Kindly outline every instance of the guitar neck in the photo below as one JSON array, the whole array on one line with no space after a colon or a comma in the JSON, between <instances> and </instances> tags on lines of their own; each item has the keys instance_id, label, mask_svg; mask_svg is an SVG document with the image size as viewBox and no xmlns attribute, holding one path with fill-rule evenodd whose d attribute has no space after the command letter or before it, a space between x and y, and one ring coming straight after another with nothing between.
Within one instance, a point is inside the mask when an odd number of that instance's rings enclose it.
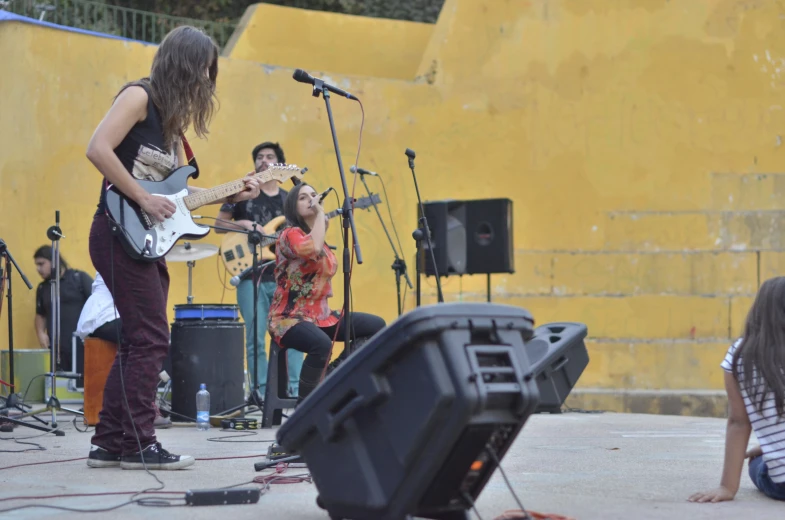
<instances>
[{"instance_id":1,"label":"guitar neck","mask_svg":"<svg viewBox=\"0 0 785 520\"><path fill-rule=\"evenodd\" d=\"M245 182L241 179L236 180L211 188L197 191L188 195L182 199L190 212L198 208L215 202L238 193L245 189Z\"/></svg>"},{"instance_id":2,"label":"guitar neck","mask_svg":"<svg viewBox=\"0 0 785 520\"><path fill-rule=\"evenodd\" d=\"M213 203L244 191L245 187L244 179L237 179L208 189L200 190L190 194L182 199L190 212L202 206ZM276 164L271 166L264 171L254 174L253 177L258 179L263 183L273 180L283 181L287 178L297 179L298 177L302 177L302 173L296 165L280 165Z\"/></svg>"}]
</instances>

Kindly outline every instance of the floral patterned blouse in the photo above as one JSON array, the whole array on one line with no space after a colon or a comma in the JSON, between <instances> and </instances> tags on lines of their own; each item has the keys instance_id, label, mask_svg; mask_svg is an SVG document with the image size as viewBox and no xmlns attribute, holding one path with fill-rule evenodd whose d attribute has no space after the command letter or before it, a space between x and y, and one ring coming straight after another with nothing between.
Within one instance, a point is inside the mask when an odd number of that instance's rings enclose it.
<instances>
[{"instance_id":1,"label":"floral patterned blouse","mask_svg":"<svg viewBox=\"0 0 785 520\"><path fill-rule=\"evenodd\" d=\"M328 327L338 323L339 313L330 310L328 300L332 295L331 280L337 271L337 258L325 243L321 252L317 251L311 236L298 227L289 227L282 231L276 243L276 260L275 275L277 286L274 293L268 316L268 329L274 340L280 344L281 339L290 328L303 321L312 322L320 327Z\"/></svg>"}]
</instances>

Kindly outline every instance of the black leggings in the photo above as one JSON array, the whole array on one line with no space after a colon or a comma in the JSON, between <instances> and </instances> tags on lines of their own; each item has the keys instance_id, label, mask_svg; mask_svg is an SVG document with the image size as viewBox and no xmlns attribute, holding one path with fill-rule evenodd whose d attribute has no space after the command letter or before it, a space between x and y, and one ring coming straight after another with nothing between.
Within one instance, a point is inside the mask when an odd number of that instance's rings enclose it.
<instances>
[{"instance_id":1,"label":"black leggings","mask_svg":"<svg viewBox=\"0 0 785 520\"><path fill-rule=\"evenodd\" d=\"M281 347L294 349L306 353L300 377L299 392L299 400L304 399L316 386L320 381L322 372L327 364L333 340L343 342L345 335L344 320L342 317L338 324L328 327L319 327L311 322L301 322L289 329L281 339ZM350 337L358 342L372 336L385 327L386 323L381 317L365 313L353 312L351 316L351 329ZM344 354L350 347L344 345Z\"/></svg>"}]
</instances>

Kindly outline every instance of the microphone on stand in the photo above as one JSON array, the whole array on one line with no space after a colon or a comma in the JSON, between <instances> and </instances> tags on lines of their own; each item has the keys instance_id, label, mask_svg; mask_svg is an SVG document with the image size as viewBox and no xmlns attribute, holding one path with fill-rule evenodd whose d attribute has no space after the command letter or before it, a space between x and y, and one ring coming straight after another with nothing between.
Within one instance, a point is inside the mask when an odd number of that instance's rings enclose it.
<instances>
[{"instance_id":1,"label":"microphone on stand","mask_svg":"<svg viewBox=\"0 0 785 520\"><path fill-rule=\"evenodd\" d=\"M322 86L335 94L343 96L351 100L358 100L358 98L347 92L337 87L331 85L318 78L313 77L305 71L301 69L296 69L292 78L299 82L310 84L317 88L321 88Z\"/></svg>"},{"instance_id":2,"label":"microphone on stand","mask_svg":"<svg viewBox=\"0 0 785 520\"><path fill-rule=\"evenodd\" d=\"M377 176L379 175L375 172L369 171L362 168L357 167L353 165L349 168L352 173L363 175Z\"/></svg>"},{"instance_id":3,"label":"microphone on stand","mask_svg":"<svg viewBox=\"0 0 785 520\"><path fill-rule=\"evenodd\" d=\"M230 284L235 287L239 285L253 270L253 266L247 268L237 275L233 276L230 280ZM261 269L275 262L271 260L259 265L260 270Z\"/></svg>"}]
</instances>

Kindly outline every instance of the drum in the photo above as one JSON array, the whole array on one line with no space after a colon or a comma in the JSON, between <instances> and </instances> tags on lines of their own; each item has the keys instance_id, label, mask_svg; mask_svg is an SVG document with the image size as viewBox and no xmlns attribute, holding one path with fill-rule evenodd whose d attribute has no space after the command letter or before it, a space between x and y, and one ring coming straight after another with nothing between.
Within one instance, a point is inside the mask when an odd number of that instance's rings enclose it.
<instances>
[{"instance_id":1,"label":"drum","mask_svg":"<svg viewBox=\"0 0 785 520\"><path fill-rule=\"evenodd\" d=\"M245 355L244 324L239 321L238 305L202 304L175 305L175 319L171 331L171 345L169 354L172 397L172 411L177 414L196 419L196 397L200 384L204 383L210 395L210 414L213 415L244 403L244 359ZM171 418L173 422L183 422L187 420L173 414Z\"/></svg>"},{"instance_id":2,"label":"drum","mask_svg":"<svg viewBox=\"0 0 785 520\"><path fill-rule=\"evenodd\" d=\"M95 426L99 420L99 413L102 409L104 389L107 378L115 359L117 348L115 343L92 337L87 337L84 342L84 425Z\"/></svg>"},{"instance_id":3,"label":"drum","mask_svg":"<svg viewBox=\"0 0 785 520\"><path fill-rule=\"evenodd\" d=\"M175 321L184 320L220 320L239 321L239 309L238 305L222 304L181 304L174 306L175 314Z\"/></svg>"}]
</instances>

